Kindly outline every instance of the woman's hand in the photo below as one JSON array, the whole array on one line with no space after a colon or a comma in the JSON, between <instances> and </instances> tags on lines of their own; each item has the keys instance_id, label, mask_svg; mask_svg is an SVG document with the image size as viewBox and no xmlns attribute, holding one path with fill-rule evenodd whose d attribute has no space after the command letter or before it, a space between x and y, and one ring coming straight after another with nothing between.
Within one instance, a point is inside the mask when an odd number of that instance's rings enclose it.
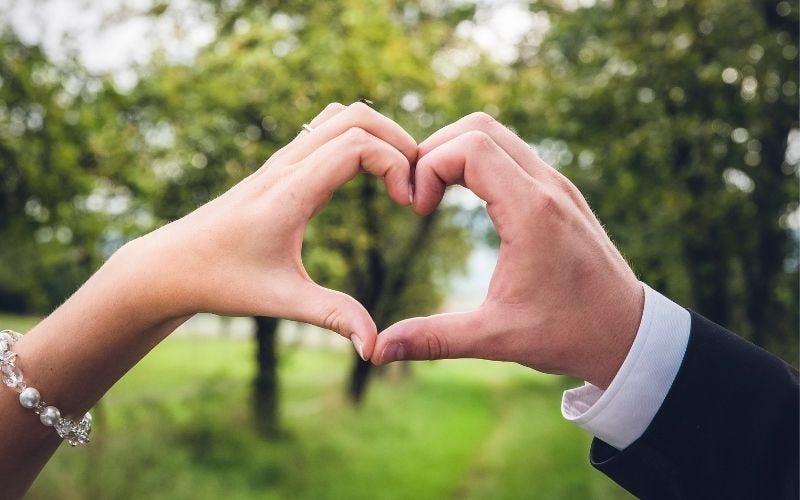
<instances>
[{"instance_id":1,"label":"woman's hand","mask_svg":"<svg viewBox=\"0 0 800 500\"><path fill-rule=\"evenodd\" d=\"M265 163L260 169L221 196L184 217L124 246L61 306L14 344L18 365L28 382L67 417L81 417L116 381L177 326L194 313L204 311L233 315L262 315L296 319L332 329L352 340L363 357L370 357L375 344L376 326L365 309L350 296L315 285L305 272L300 254L304 231L309 219L325 205L334 191L362 170L384 177L390 196L400 204L409 204L409 172L418 150L415 141L395 123L360 103L348 107L332 104L311 122L313 132L304 132ZM0 434L0 466L5 498L20 498L61 441L54 430L41 424L34 413L21 407L16 392L6 388L0 391L0 418L6 431Z\"/></svg>"},{"instance_id":2,"label":"woman's hand","mask_svg":"<svg viewBox=\"0 0 800 500\"><path fill-rule=\"evenodd\" d=\"M411 164L416 160L417 146L413 138L394 122L363 104L357 103L348 107L332 103L310 123L314 131L303 131L289 144L274 155L257 171L224 194L186 216L131 243L115 257L134 266L146 300L145 308L162 319L189 315L202 311L238 316L261 315L299 320L333 330L351 339L362 358L369 358L375 343L376 325L362 305L346 294L321 287L310 279L301 260L301 245L308 222L329 200L335 190L363 170L384 179L390 196L403 206L410 203L409 178Z\"/></svg>"}]
</instances>

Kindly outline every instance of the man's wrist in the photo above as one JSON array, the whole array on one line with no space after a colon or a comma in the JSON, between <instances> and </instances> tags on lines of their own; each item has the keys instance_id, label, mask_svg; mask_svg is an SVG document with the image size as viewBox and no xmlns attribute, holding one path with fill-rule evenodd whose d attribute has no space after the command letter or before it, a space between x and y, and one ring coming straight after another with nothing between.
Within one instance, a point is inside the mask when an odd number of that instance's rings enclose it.
<instances>
[{"instance_id":1,"label":"man's wrist","mask_svg":"<svg viewBox=\"0 0 800 500\"><path fill-rule=\"evenodd\" d=\"M562 402L562 415L617 449L623 449L637 439L646 429L661 406L681 365L690 334L691 318L688 311L643 284L645 294L645 302L641 322L633 344L628 355L606 391L590 384L565 392Z\"/></svg>"},{"instance_id":2,"label":"man's wrist","mask_svg":"<svg viewBox=\"0 0 800 500\"><path fill-rule=\"evenodd\" d=\"M645 292L641 283L633 280L628 286L611 297L606 313L608 320L603 323L603 331L593 331L589 333L601 343L594 352L586 354L592 359L596 360L594 370L581 378L603 390L607 389L617 374L627 357L639 330L642 319L645 302ZM597 324L589 327L596 328Z\"/></svg>"}]
</instances>

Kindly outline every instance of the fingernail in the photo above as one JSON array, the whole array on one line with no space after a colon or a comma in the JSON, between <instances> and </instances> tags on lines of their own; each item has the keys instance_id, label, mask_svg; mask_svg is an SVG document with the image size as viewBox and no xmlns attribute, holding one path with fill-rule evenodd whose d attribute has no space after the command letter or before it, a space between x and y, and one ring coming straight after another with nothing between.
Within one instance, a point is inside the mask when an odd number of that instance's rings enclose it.
<instances>
[{"instance_id":1,"label":"fingernail","mask_svg":"<svg viewBox=\"0 0 800 500\"><path fill-rule=\"evenodd\" d=\"M411 164L409 182L408 180L409 201L412 206L414 202L415 188L415 176L416 164L419 158L416 158L414 162ZM417 154L418 157L418 151Z\"/></svg>"},{"instance_id":2,"label":"fingernail","mask_svg":"<svg viewBox=\"0 0 800 500\"><path fill-rule=\"evenodd\" d=\"M406 354L405 349L403 345L399 343L390 343L385 347L380 360L382 364L405 359Z\"/></svg>"},{"instance_id":3,"label":"fingernail","mask_svg":"<svg viewBox=\"0 0 800 500\"><path fill-rule=\"evenodd\" d=\"M361 338L354 333L350 335L350 339L354 346L358 354L362 360L366 361L363 350L363 342Z\"/></svg>"}]
</instances>

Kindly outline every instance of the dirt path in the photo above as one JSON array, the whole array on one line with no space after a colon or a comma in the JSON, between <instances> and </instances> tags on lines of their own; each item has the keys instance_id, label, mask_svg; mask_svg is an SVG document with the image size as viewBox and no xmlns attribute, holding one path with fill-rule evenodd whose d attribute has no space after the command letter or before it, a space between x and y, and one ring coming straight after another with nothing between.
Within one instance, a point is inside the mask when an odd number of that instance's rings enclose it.
<instances>
[{"instance_id":1,"label":"dirt path","mask_svg":"<svg viewBox=\"0 0 800 500\"><path fill-rule=\"evenodd\" d=\"M478 448L460 483L455 489L452 496L453 499L486 498L486 493L490 486L497 467L497 455L504 449L508 447L508 422L512 407L508 403L509 389L505 383L497 383L492 386L492 397L496 411L492 429L488 434L482 445Z\"/></svg>"}]
</instances>

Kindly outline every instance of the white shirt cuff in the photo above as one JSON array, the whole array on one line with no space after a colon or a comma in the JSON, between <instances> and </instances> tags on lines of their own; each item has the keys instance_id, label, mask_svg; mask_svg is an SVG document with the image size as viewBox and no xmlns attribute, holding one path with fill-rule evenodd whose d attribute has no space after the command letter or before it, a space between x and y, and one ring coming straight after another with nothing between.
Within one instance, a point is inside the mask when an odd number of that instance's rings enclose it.
<instances>
[{"instance_id":1,"label":"white shirt cuff","mask_svg":"<svg viewBox=\"0 0 800 500\"><path fill-rule=\"evenodd\" d=\"M562 415L603 441L620 450L626 448L643 434L660 408L682 363L689 337L692 318L687 310L642 283L645 294L644 308L641 322L630 352L606 391L588 383L581 387L565 391L562 400Z\"/></svg>"}]
</instances>

